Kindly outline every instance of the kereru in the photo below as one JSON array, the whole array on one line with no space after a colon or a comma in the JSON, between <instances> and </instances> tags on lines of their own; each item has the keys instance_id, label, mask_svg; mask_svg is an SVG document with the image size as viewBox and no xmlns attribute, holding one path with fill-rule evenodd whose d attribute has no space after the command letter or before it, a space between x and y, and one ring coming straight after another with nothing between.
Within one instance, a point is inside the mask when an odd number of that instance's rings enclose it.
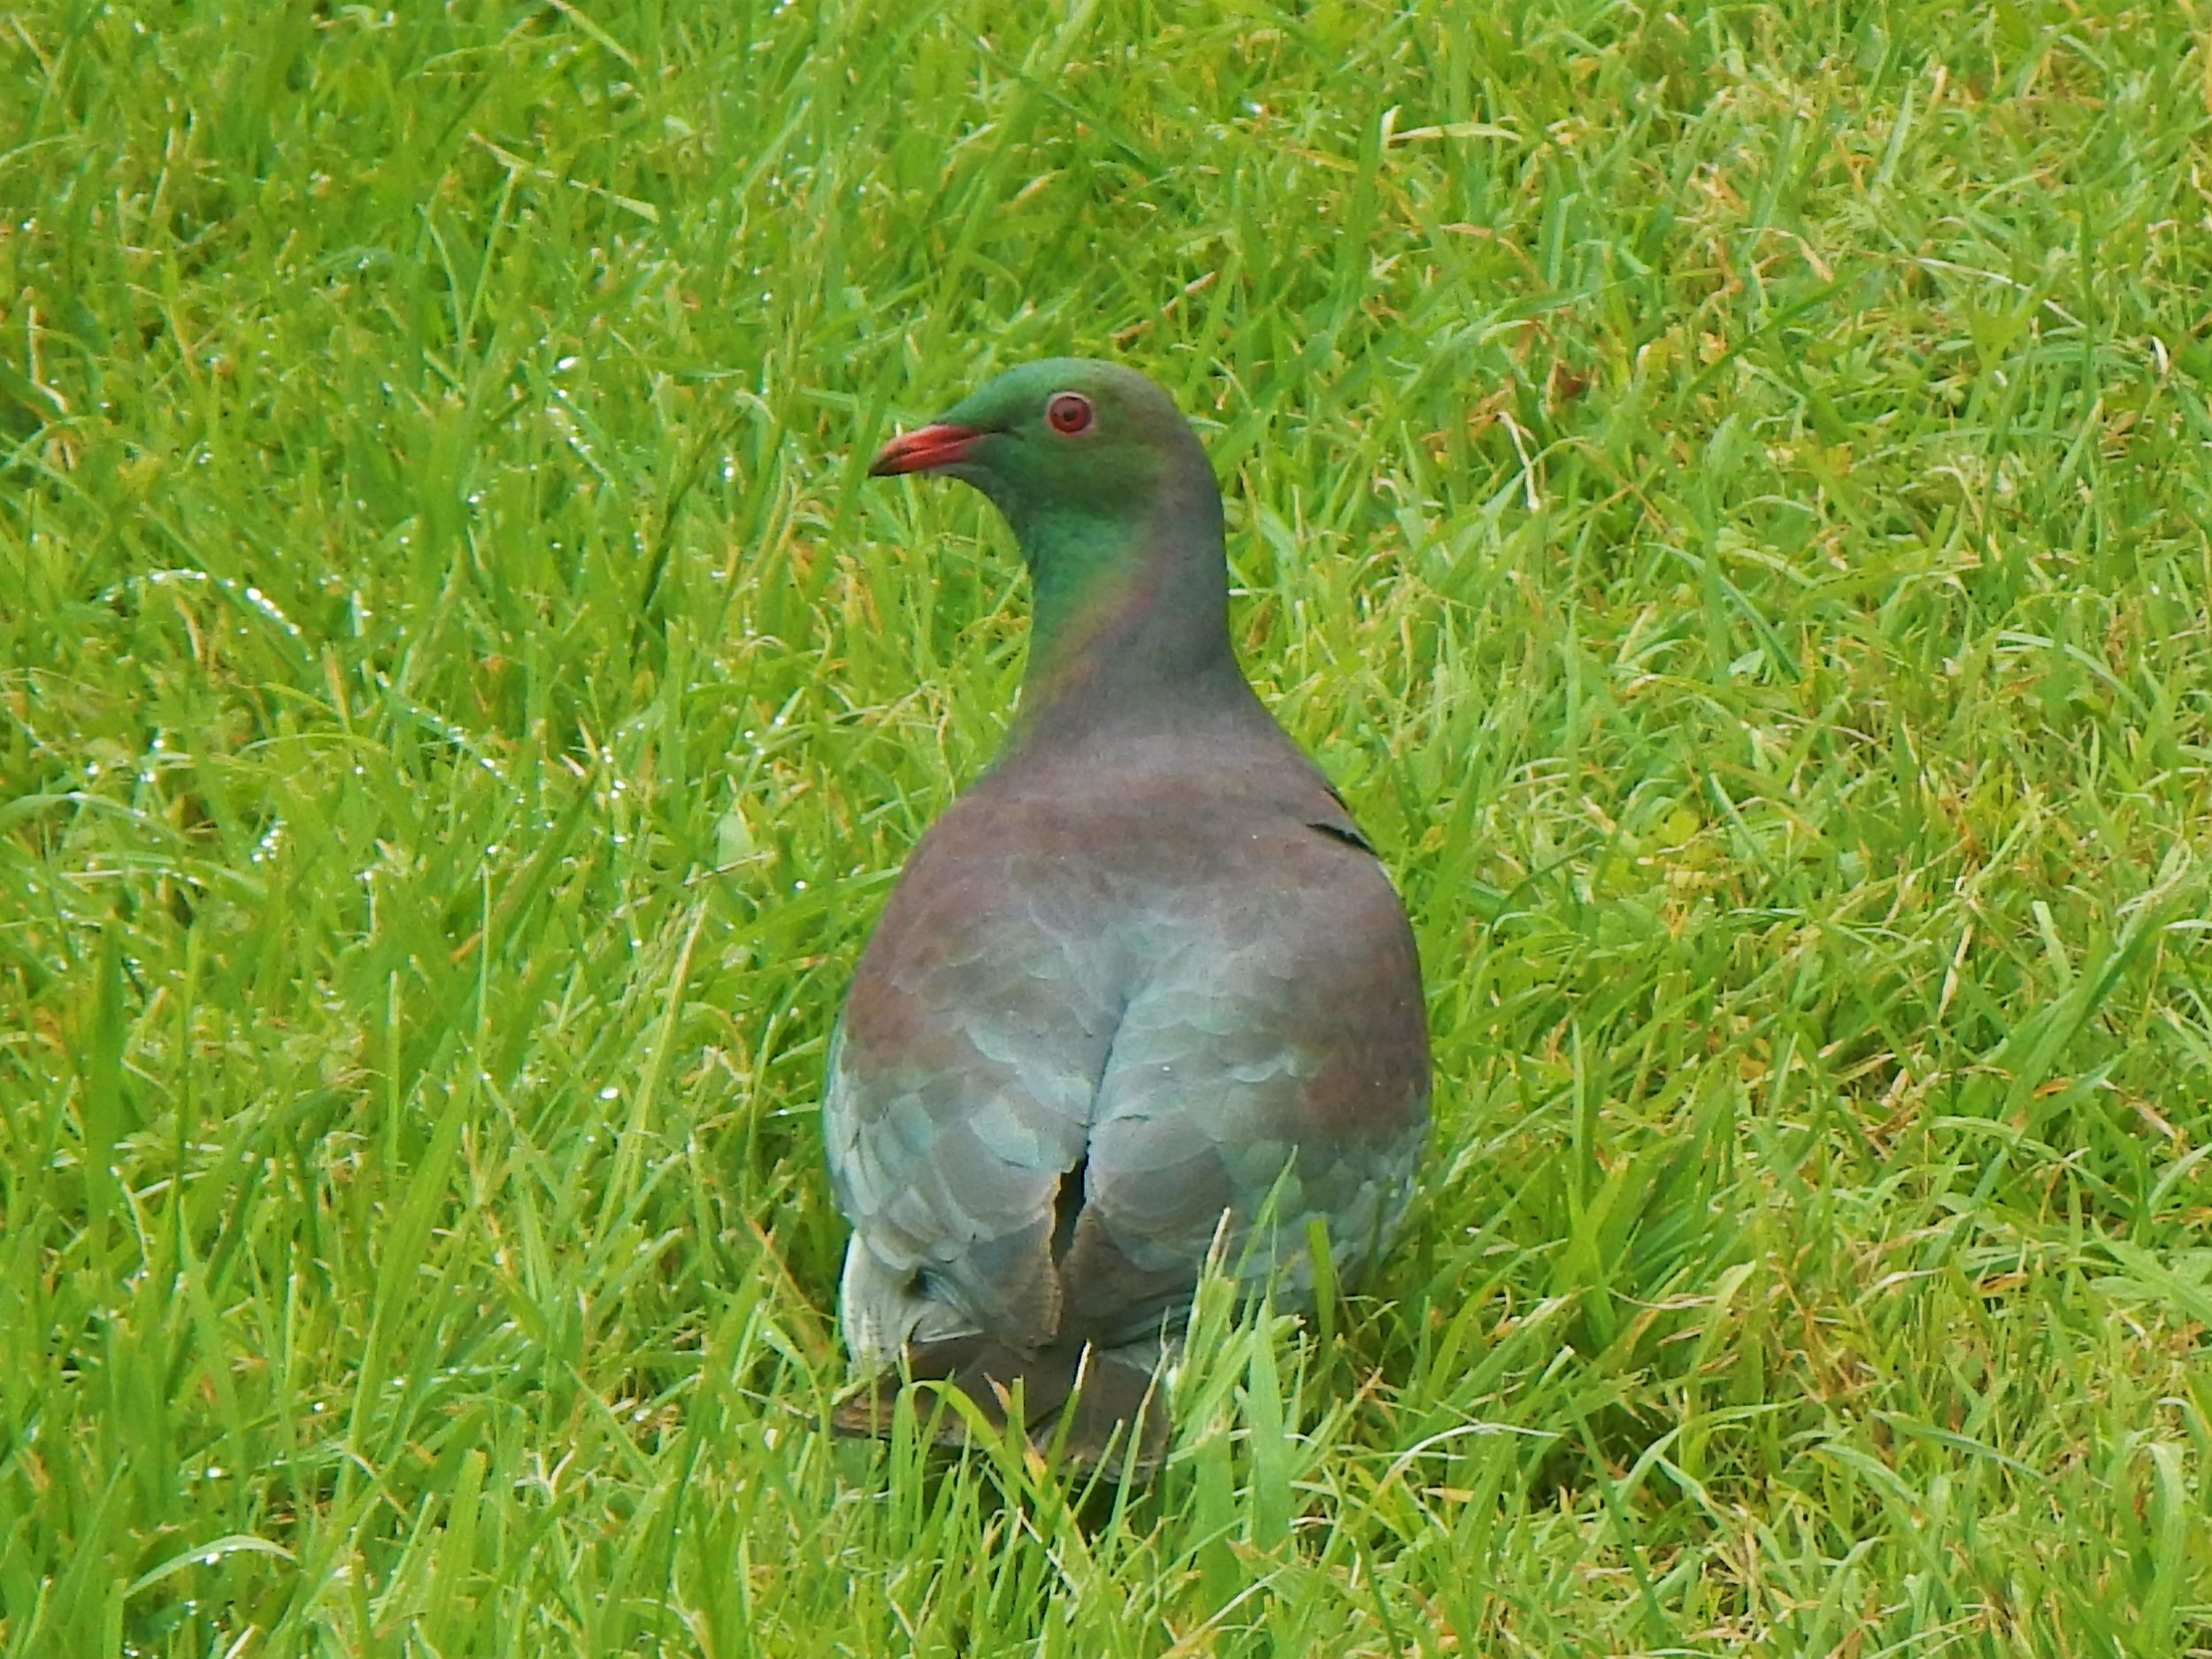
<instances>
[{"instance_id":1,"label":"kereru","mask_svg":"<svg viewBox=\"0 0 2212 1659\"><path fill-rule=\"evenodd\" d=\"M1291 1307L1312 1295L1311 1220L1325 1223L1335 1276L1348 1286L1381 1253L1406 1202L1427 1119L1431 1071L1416 945L1401 901L1346 805L1248 686L1229 641L1222 498L1198 441L1169 397L1138 373L1105 362L1057 358L1004 372L936 422L896 437L874 459L872 473L945 472L979 488L1011 525L1033 581L1032 641L1018 718L999 758L921 840L862 955L830 1053L823 1118L833 1193L853 1229L841 1284L841 1327L853 1357L873 1376L835 1409L841 1430L884 1431L907 1378L951 1383L995 1424L1017 1410L1028 1434L1079 1463L1156 1464L1168 1441L1158 1383L1218 1233L1226 1270ZM959 1415L935 1414L942 1440L963 1438Z\"/></svg>"}]
</instances>

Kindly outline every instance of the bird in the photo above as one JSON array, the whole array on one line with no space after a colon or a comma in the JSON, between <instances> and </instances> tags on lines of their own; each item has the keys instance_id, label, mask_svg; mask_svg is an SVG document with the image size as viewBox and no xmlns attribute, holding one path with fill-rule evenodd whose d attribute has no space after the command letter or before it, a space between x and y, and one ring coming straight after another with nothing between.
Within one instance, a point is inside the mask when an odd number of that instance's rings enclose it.
<instances>
[{"instance_id":1,"label":"bird","mask_svg":"<svg viewBox=\"0 0 2212 1659\"><path fill-rule=\"evenodd\" d=\"M1409 1198L1430 1114L1431 1066L1420 964L1404 904L1341 796L1262 704L1232 648L1222 494L1198 438L1169 395L1132 367L1060 357L1008 368L935 421L894 437L873 458L871 475L945 474L979 488L1011 528L1030 578L1030 645L1016 714L997 757L918 841L864 948L830 1041L821 1113L832 1196L851 1228L839 1287L841 1334L863 1381L832 1408L838 1431L880 1436L906 1408L945 1445L964 1444L971 1415L1077 1467L1155 1471L1170 1446L1164 1385L1210 1254L1240 1294L1295 1311L1317 1294L1311 1246L1325 1236L1335 1282L1351 1288L1386 1248ZM947 1410L932 1380L964 1394L975 1411Z\"/></svg>"}]
</instances>

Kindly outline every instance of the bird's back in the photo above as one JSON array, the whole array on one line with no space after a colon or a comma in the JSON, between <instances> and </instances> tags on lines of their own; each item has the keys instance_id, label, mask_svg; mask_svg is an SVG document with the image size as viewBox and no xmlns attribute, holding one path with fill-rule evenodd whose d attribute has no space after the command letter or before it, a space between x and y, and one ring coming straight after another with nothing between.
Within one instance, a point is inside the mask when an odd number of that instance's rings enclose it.
<instances>
[{"instance_id":1,"label":"bird's back","mask_svg":"<svg viewBox=\"0 0 2212 1659\"><path fill-rule=\"evenodd\" d=\"M1087 1346L1148 1366L1179 1321L1226 1214L1230 1265L1295 1299L1311 1285L1308 1222L1325 1224L1339 1276L1351 1280L1381 1248L1402 1206L1425 1118L1429 1073L1417 967L1404 911L1375 858L1321 777L1252 702L1212 721L1142 723L1016 749L937 824L917 850L863 957L846 1010L825 1108L833 1182L856 1231L843 1310L849 1342L863 1360L907 1360L921 1373L930 1343L1066 1360Z\"/></svg>"}]
</instances>

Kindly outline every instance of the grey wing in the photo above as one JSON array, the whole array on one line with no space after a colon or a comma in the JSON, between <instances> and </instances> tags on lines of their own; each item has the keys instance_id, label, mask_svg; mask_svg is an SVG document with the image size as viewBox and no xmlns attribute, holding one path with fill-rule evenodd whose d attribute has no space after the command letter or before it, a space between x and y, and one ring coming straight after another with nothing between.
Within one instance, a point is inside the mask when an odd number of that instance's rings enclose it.
<instances>
[{"instance_id":1,"label":"grey wing","mask_svg":"<svg viewBox=\"0 0 2212 1659\"><path fill-rule=\"evenodd\" d=\"M1121 1000L1110 972L1072 932L1021 903L978 904L953 892L945 901L889 910L862 960L832 1052L823 1119L833 1194L854 1229L842 1299L848 1346L862 1359L887 1360L908 1343L983 1330L1014 1343L1048 1341L1059 1329L1062 1296L1051 1257L1065 1178L1083 1163L1090 1112Z\"/></svg>"},{"instance_id":2,"label":"grey wing","mask_svg":"<svg viewBox=\"0 0 2212 1659\"><path fill-rule=\"evenodd\" d=\"M1348 1284L1381 1251L1403 1210L1426 1125L1430 1073L1417 964L1403 910L1378 865L1354 848L1317 838L1286 841L1255 861L1271 879L1225 891L1218 902L1157 917L1147 979L1123 1015L1092 1111L1085 1207L1064 1268L1070 1324L1108 1343L1131 1340L1186 1298L1225 1214L1230 1217L1225 1266L1252 1284L1271 1279L1293 1305L1311 1291L1308 1223L1324 1222L1336 1272Z\"/></svg>"}]
</instances>

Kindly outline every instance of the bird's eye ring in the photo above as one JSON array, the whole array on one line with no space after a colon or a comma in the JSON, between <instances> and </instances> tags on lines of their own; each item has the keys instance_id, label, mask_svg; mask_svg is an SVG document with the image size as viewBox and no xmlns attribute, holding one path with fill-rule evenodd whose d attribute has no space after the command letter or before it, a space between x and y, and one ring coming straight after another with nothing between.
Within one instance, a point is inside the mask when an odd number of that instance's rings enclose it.
<instances>
[{"instance_id":1,"label":"bird's eye ring","mask_svg":"<svg viewBox=\"0 0 2212 1659\"><path fill-rule=\"evenodd\" d=\"M1090 401L1080 394L1070 391L1063 391L1053 396L1046 405L1047 422L1056 431L1066 436L1084 432L1092 423L1094 411Z\"/></svg>"}]
</instances>

